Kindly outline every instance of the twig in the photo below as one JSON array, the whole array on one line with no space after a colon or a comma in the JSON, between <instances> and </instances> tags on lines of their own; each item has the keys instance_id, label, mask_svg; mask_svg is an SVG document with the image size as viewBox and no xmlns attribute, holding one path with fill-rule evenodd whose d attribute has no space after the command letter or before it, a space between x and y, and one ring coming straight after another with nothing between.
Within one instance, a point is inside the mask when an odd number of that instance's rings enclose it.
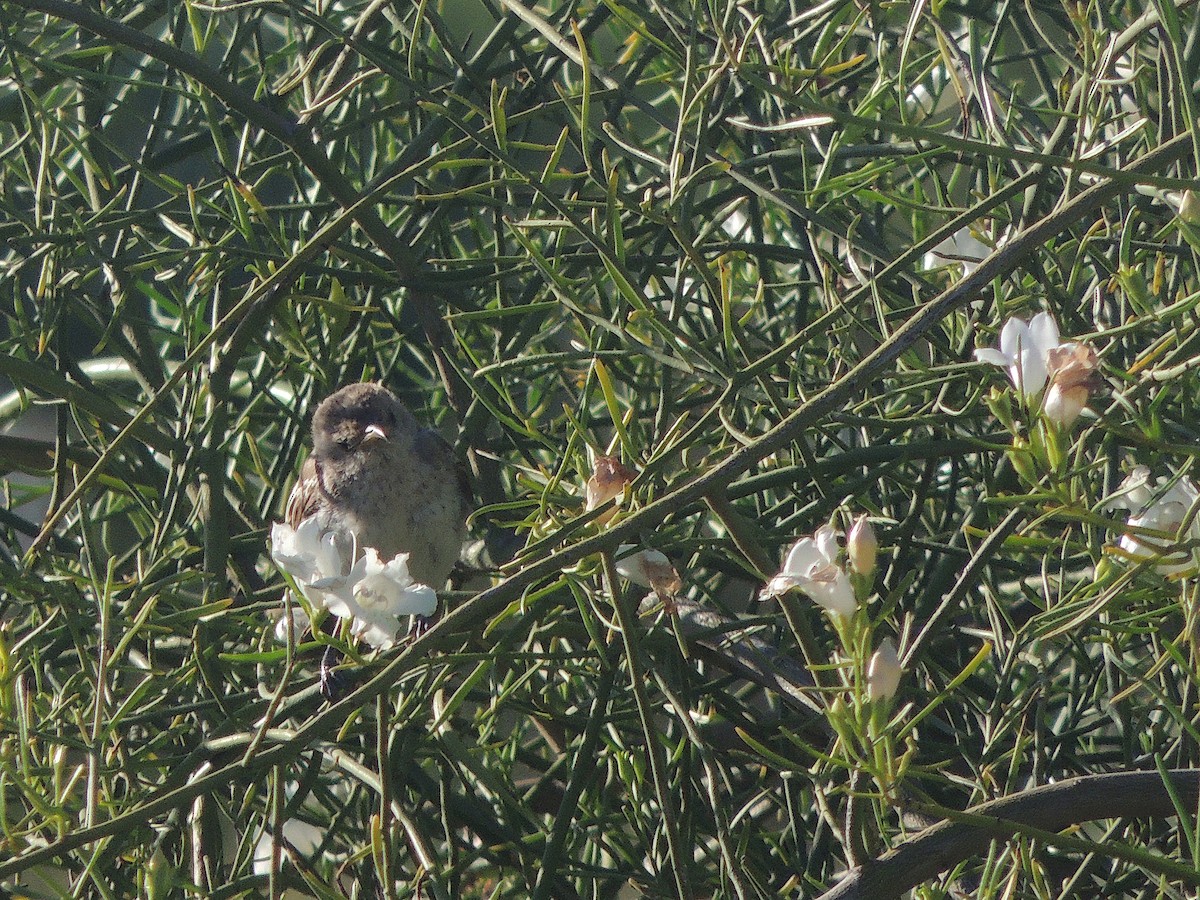
<instances>
[{"instance_id":1,"label":"twig","mask_svg":"<svg viewBox=\"0 0 1200 900\"><path fill-rule=\"evenodd\" d=\"M1083 776L1029 790L972 807L966 812L927 828L882 857L851 870L838 885L821 896L820 900L882 900L896 897L975 854L984 852L992 841L1037 831L1035 836L1056 844L1093 844L1051 834L1070 825L1097 819L1122 818L1165 818L1177 814L1168 789L1158 772L1138 772ZM1172 786L1185 805L1194 809L1200 797L1200 769L1170 770ZM1200 882L1200 874L1192 867L1163 859L1161 868L1193 884Z\"/></svg>"}]
</instances>

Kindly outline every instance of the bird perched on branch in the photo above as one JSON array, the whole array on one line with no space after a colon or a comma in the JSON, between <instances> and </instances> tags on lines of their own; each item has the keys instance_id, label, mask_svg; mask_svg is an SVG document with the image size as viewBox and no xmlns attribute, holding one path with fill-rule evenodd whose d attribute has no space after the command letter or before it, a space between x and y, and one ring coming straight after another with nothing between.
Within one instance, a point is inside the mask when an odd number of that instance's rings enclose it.
<instances>
[{"instance_id":1,"label":"bird perched on branch","mask_svg":"<svg viewBox=\"0 0 1200 900\"><path fill-rule=\"evenodd\" d=\"M377 383L356 383L343 387L319 404L312 421L313 449L287 502L286 523L293 528L315 514L322 531L337 533L344 556L355 541L360 552L372 546L384 560L402 552L410 554L408 566L414 580L441 589L459 557L466 534L466 518L471 509L470 492L464 469L459 465L450 446L434 431L422 427L395 395Z\"/></svg>"}]
</instances>

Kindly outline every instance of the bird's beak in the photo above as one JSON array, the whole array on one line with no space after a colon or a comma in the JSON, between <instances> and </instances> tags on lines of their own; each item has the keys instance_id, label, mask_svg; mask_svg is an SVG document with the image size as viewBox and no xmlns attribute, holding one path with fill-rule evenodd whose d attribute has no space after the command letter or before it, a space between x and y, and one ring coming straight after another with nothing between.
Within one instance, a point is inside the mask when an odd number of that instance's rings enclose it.
<instances>
[{"instance_id":1,"label":"bird's beak","mask_svg":"<svg viewBox=\"0 0 1200 900\"><path fill-rule=\"evenodd\" d=\"M367 426L364 432L363 441L365 443L373 442L379 440L384 441L388 441L389 437L387 433L384 429L377 425L372 424Z\"/></svg>"}]
</instances>

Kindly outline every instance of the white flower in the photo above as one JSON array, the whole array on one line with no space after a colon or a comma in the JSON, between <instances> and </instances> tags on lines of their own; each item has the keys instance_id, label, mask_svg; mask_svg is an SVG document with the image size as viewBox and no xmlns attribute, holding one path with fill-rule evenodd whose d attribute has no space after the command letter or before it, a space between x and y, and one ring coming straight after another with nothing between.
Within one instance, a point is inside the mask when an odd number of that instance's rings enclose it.
<instances>
[{"instance_id":1,"label":"white flower","mask_svg":"<svg viewBox=\"0 0 1200 900\"><path fill-rule=\"evenodd\" d=\"M303 607L297 602L294 597L288 602L291 608L291 639L293 643L299 643L305 632L310 626L310 620L308 614ZM287 644L289 640L289 633L288 628L289 620L286 608L281 611L276 622L274 632L276 640L280 643Z\"/></svg>"},{"instance_id":2,"label":"white flower","mask_svg":"<svg viewBox=\"0 0 1200 900\"><path fill-rule=\"evenodd\" d=\"M415 583L408 570L408 553L402 553L384 563L374 548L367 548L364 554L357 560L347 576L322 588L324 606L336 616L352 620L351 633L378 649L389 649L395 642L401 626L400 617L407 615L431 615L436 608L437 601L436 592L429 586Z\"/></svg>"},{"instance_id":3,"label":"white flower","mask_svg":"<svg viewBox=\"0 0 1200 900\"><path fill-rule=\"evenodd\" d=\"M275 563L293 578L313 609L325 608L340 618L351 619L351 633L380 650L393 646L400 628L400 617L408 615L431 615L437 606L436 592L429 586L415 583L408 570L408 553L401 553L385 563L374 548L366 548L347 572L336 533L322 531L315 517L309 517L296 530L278 522L272 527L271 550ZM286 620L284 616L276 626L276 635L282 642L287 640ZM293 617L298 629L302 620L307 626L307 615L297 607Z\"/></svg>"},{"instance_id":4,"label":"white flower","mask_svg":"<svg viewBox=\"0 0 1200 900\"><path fill-rule=\"evenodd\" d=\"M306 519L295 530L283 523L274 523L271 534L271 555L278 567L303 586L323 580L342 576L344 564L335 534L322 531L315 515Z\"/></svg>"},{"instance_id":5,"label":"white flower","mask_svg":"<svg viewBox=\"0 0 1200 900\"><path fill-rule=\"evenodd\" d=\"M970 228L964 227L941 241L928 251L923 258L922 265L923 269L930 270L953 264L961 265L963 278L979 268L982 261L993 252L993 247L979 239Z\"/></svg>"},{"instance_id":6,"label":"white flower","mask_svg":"<svg viewBox=\"0 0 1200 900\"><path fill-rule=\"evenodd\" d=\"M1105 509L1126 509L1132 511L1139 511L1153 503L1155 496L1154 488L1149 484L1150 472L1148 466L1137 466L1132 471L1122 482L1117 491L1105 504Z\"/></svg>"},{"instance_id":7,"label":"white flower","mask_svg":"<svg viewBox=\"0 0 1200 900\"><path fill-rule=\"evenodd\" d=\"M800 539L790 550L781 572L770 581L764 591L764 595L775 596L797 588L834 615L851 616L858 606L848 576L837 563L838 548L836 534L831 526L825 524L813 536Z\"/></svg>"},{"instance_id":8,"label":"white flower","mask_svg":"<svg viewBox=\"0 0 1200 900\"><path fill-rule=\"evenodd\" d=\"M653 590L661 597L669 597L678 594L682 589L682 583L679 575L666 556L658 550L648 549L634 552L634 546L626 544L619 547L615 567L620 575L633 583Z\"/></svg>"},{"instance_id":9,"label":"white flower","mask_svg":"<svg viewBox=\"0 0 1200 900\"><path fill-rule=\"evenodd\" d=\"M326 839L325 831L315 825L297 818L289 818L284 820L278 842L281 846L280 860L285 866L290 862L311 860ZM269 876L272 866L273 846L277 840L265 829L256 843L252 859L253 872L258 876ZM280 896L284 900L315 900L313 895L290 888L285 888ZM293 797L297 789L295 784L289 782L286 788L288 798Z\"/></svg>"},{"instance_id":10,"label":"white flower","mask_svg":"<svg viewBox=\"0 0 1200 900\"><path fill-rule=\"evenodd\" d=\"M1007 368L1013 384L1031 401L1050 382L1043 401L1042 410L1046 419L1068 429L1076 420L1089 401L1091 392L1101 385L1097 373L1099 363L1095 350L1088 345L1076 342L1061 343L1057 325L1048 313L1038 313L1030 323L1012 317L1003 326L999 348L977 348L974 353L979 361Z\"/></svg>"},{"instance_id":11,"label":"white flower","mask_svg":"<svg viewBox=\"0 0 1200 900\"><path fill-rule=\"evenodd\" d=\"M1054 319L1047 313L1043 312L1036 315L1029 323L1014 317L1007 321L1002 329L999 349L977 348L974 354L979 361L1007 368L1013 384L1028 398L1036 396L1043 388L1047 379L1050 352L1060 347L1059 331Z\"/></svg>"},{"instance_id":12,"label":"white flower","mask_svg":"<svg viewBox=\"0 0 1200 900\"><path fill-rule=\"evenodd\" d=\"M1124 533L1119 541L1120 548L1135 559L1162 558L1156 569L1165 575L1194 571L1195 564L1192 554L1182 550L1171 552L1174 540L1200 493L1189 479L1182 477L1171 483L1170 479L1160 478L1151 487L1149 468L1139 465L1122 483L1113 499L1106 504L1106 508L1123 508L1131 511L1127 524L1130 529L1143 529L1162 533L1160 538L1132 531ZM1194 516L1182 540L1200 540L1200 517Z\"/></svg>"},{"instance_id":13,"label":"white flower","mask_svg":"<svg viewBox=\"0 0 1200 900\"><path fill-rule=\"evenodd\" d=\"M862 515L857 519L847 535L847 555L851 568L860 575L869 577L874 571L876 566L878 543L874 530L866 516Z\"/></svg>"},{"instance_id":14,"label":"white flower","mask_svg":"<svg viewBox=\"0 0 1200 900\"><path fill-rule=\"evenodd\" d=\"M889 699L896 694L902 674L903 674L895 645L890 638L885 638L869 660L867 670L867 689L868 699L873 701Z\"/></svg>"}]
</instances>

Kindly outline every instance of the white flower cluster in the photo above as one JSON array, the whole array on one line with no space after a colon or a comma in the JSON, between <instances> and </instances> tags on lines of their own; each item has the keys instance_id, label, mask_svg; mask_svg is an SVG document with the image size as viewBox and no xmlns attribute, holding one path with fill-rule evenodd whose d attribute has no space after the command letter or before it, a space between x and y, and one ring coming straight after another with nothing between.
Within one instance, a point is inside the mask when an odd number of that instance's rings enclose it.
<instances>
[{"instance_id":1,"label":"white flower cluster","mask_svg":"<svg viewBox=\"0 0 1200 900\"><path fill-rule=\"evenodd\" d=\"M835 616L850 617L859 605L847 571L838 562L839 547L835 530L828 524L817 529L813 536L800 538L791 548L780 572L772 578L763 591L763 596L777 596L793 589L799 590ZM874 570L877 545L874 533L865 519L860 519L852 530L849 538L848 556L852 568L861 575L868 576Z\"/></svg>"},{"instance_id":2,"label":"white flower cluster","mask_svg":"<svg viewBox=\"0 0 1200 900\"><path fill-rule=\"evenodd\" d=\"M1094 349L1083 343L1061 341L1057 324L1048 313L1041 312L1029 322L1013 317L1006 322L1001 332L999 348L981 348L974 350L978 361L1007 368L1012 384L1032 402L1049 382L1042 404L1045 417L1068 429L1081 414L1098 382L1097 371L1099 363Z\"/></svg>"},{"instance_id":3,"label":"white flower cluster","mask_svg":"<svg viewBox=\"0 0 1200 900\"><path fill-rule=\"evenodd\" d=\"M858 607L860 596L855 589L855 577L860 588L871 579L877 564L878 542L873 528L865 515L857 519L846 536L846 566L840 564L837 534L831 525L823 525L810 537L802 537L791 547L781 571L770 580L762 592L764 597L775 597L793 590L799 590L825 609L837 620L844 621L853 616ZM882 703L889 701L897 692L903 673L896 646L890 638L885 638L869 659L866 669L866 693L869 701Z\"/></svg>"},{"instance_id":4,"label":"white flower cluster","mask_svg":"<svg viewBox=\"0 0 1200 900\"><path fill-rule=\"evenodd\" d=\"M1041 396L1041 410L1046 419L1067 429L1074 423L1101 382L1098 375L1098 358L1094 349L1083 343L1061 341L1057 324L1049 314L1042 311L1029 322L1011 317L1002 328L999 348L976 348L975 355L979 361L1006 368L1013 385L1032 404ZM1187 477L1159 478L1152 483L1148 467L1138 466L1124 481L1105 508L1129 510L1127 529L1117 544L1128 559L1155 559L1155 570L1164 575L1192 575L1198 570L1196 549L1178 544L1200 543L1200 516L1188 514L1200 504L1198 488Z\"/></svg>"},{"instance_id":5,"label":"white flower cluster","mask_svg":"<svg viewBox=\"0 0 1200 900\"><path fill-rule=\"evenodd\" d=\"M358 556L356 547L349 555L354 560L348 571L336 534L322 530L315 517L309 517L295 529L277 522L271 532L271 556L279 568L291 576L314 610L324 608L338 617L351 621L351 634L378 649L387 649L396 642L401 626L400 617L408 615L430 616L436 608L437 597L432 587L414 582L408 570L408 554L402 552L386 562L373 547Z\"/></svg>"},{"instance_id":6,"label":"white flower cluster","mask_svg":"<svg viewBox=\"0 0 1200 900\"><path fill-rule=\"evenodd\" d=\"M1152 485L1150 479L1150 469L1139 465L1122 483L1113 499L1106 504L1109 509L1128 509L1131 514L1127 523L1131 531L1123 534L1119 541L1120 548L1135 559L1162 558L1155 568L1164 575L1191 573L1196 567L1193 553L1173 548L1175 539L1200 495L1195 485L1184 476L1174 480L1160 478ZM1193 516L1186 530L1181 536L1184 541L1200 541L1200 516Z\"/></svg>"}]
</instances>

